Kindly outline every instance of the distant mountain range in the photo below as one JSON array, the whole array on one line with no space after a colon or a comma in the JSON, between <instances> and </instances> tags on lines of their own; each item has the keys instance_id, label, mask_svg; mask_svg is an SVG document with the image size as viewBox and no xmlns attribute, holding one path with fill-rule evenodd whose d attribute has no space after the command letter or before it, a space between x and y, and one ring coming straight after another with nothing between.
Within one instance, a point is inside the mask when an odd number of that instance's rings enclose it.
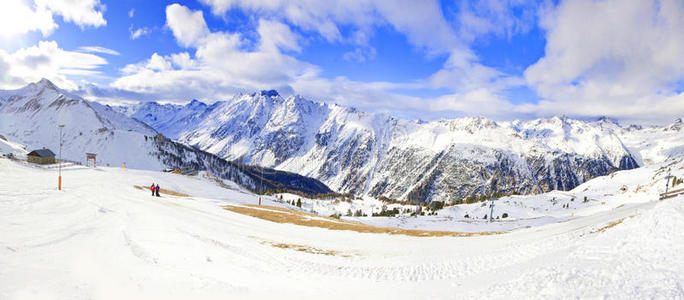
<instances>
[{"instance_id":1,"label":"distant mountain range","mask_svg":"<svg viewBox=\"0 0 684 300\"><path fill-rule=\"evenodd\" d=\"M48 147L58 153L59 143L58 124L65 124L63 158L82 161L86 152L97 152L100 164L154 170L185 167L208 171L223 179L234 181L252 190L287 189L313 194L334 191L417 202L455 201L515 193L539 193L555 189L568 190L592 178L620 170L663 161L670 157L684 154L684 132L681 119L666 127L623 126L605 117L592 122L556 117L526 121L498 122L481 117L463 118L426 122L397 119L384 114L368 113L352 108L312 101L296 96L283 98L274 90L242 95L209 105L196 100L184 105L160 104L153 102L113 107L85 100L60 89L46 79L17 90L0 91L0 133L4 150L19 151L16 142L32 148ZM157 137L158 132L167 138Z\"/></svg>"},{"instance_id":2,"label":"distant mountain range","mask_svg":"<svg viewBox=\"0 0 684 300\"><path fill-rule=\"evenodd\" d=\"M98 164L106 166L121 166L125 164L130 168L161 170L165 168L189 168L200 171L207 171L218 178L232 181L252 191L277 190L286 190L310 194L332 193L330 189L320 181L293 173L240 164L159 136L157 131L144 123L129 117L105 105L85 100L59 88L49 81L44 79L17 90L0 91L0 151L16 154L25 154L25 150L38 149L45 147L52 149L55 153L59 153L60 130L57 125L64 124L62 135L63 146L61 155L63 159L81 162L85 161L85 152L97 153ZM26 149L17 145L22 144Z\"/></svg>"},{"instance_id":3,"label":"distant mountain range","mask_svg":"<svg viewBox=\"0 0 684 300\"><path fill-rule=\"evenodd\" d=\"M152 102L113 108L118 111L144 123L170 138L230 160L288 171L318 179L336 191L416 202L447 201L515 193L538 193L556 189L569 190L591 178L660 161L684 153L684 136L681 119L666 127L622 126L606 117L590 122L558 117L525 121L499 122L480 117L424 122L397 119L384 114L362 112L353 108L311 101L298 96L283 98L274 90L236 96L230 100L216 102L210 105L194 100L186 105L160 104Z\"/></svg>"}]
</instances>

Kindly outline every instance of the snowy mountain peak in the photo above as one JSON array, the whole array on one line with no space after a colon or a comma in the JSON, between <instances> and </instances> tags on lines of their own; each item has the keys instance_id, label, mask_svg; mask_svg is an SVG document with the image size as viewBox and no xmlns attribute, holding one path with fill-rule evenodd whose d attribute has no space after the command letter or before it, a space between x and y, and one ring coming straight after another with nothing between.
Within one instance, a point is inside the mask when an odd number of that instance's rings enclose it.
<instances>
[{"instance_id":1,"label":"snowy mountain peak","mask_svg":"<svg viewBox=\"0 0 684 300\"><path fill-rule=\"evenodd\" d=\"M262 90L257 94L261 96L273 98L281 96L279 94L276 90Z\"/></svg>"},{"instance_id":2,"label":"snowy mountain peak","mask_svg":"<svg viewBox=\"0 0 684 300\"><path fill-rule=\"evenodd\" d=\"M665 128L666 131L677 131L681 130L683 126L682 123L683 123L682 118L678 118L670 125Z\"/></svg>"},{"instance_id":3,"label":"snowy mountain peak","mask_svg":"<svg viewBox=\"0 0 684 300\"><path fill-rule=\"evenodd\" d=\"M189 108L194 110L198 110L205 109L207 106L207 104L195 99L193 99L193 100L184 106L187 108Z\"/></svg>"},{"instance_id":4,"label":"snowy mountain peak","mask_svg":"<svg viewBox=\"0 0 684 300\"><path fill-rule=\"evenodd\" d=\"M614 124L619 125L619 123L616 119L610 118L606 116L602 116L597 119L597 122L606 123L610 123Z\"/></svg>"},{"instance_id":5,"label":"snowy mountain peak","mask_svg":"<svg viewBox=\"0 0 684 300\"><path fill-rule=\"evenodd\" d=\"M56 90L58 89L56 85L55 85L49 80L45 78L42 78L42 79L35 83L35 84L37 87L50 89Z\"/></svg>"}]
</instances>

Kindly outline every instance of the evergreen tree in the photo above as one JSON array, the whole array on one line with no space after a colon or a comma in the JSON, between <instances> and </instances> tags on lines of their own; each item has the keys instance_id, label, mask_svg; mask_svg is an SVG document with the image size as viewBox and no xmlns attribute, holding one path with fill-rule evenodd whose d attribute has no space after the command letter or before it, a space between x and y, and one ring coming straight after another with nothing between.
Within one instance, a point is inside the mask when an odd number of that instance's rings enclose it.
<instances>
[{"instance_id":1,"label":"evergreen tree","mask_svg":"<svg viewBox=\"0 0 684 300\"><path fill-rule=\"evenodd\" d=\"M296 206L301 208L301 200L302 199L298 198L296 204Z\"/></svg>"}]
</instances>

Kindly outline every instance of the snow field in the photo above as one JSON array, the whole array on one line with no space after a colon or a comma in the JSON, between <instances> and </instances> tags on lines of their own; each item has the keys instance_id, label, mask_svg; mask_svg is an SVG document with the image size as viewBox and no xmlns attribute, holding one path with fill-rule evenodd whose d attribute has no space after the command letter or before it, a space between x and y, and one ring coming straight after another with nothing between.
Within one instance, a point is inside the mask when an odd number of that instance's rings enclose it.
<instances>
[{"instance_id":1,"label":"snow field","mask_svg":"<svg viewBox=\"0 0 684 300\"><path fill-rule=\"evenodd\" d=\"M464 232L497 231L506 231L566 221L577 217L591 215L606 211L612 211L624 205L657 201L659 193L664 192L666 168L675 169L674 175L684 176L684 160L675 158L660 164L642 167L637 169L616 172L608 176L596 178L569 191L557 191L536 195L512 196L503 197L495 201L493 213L494 217L499 219L493 222L483 219L491 213L491 201L450 206L438 211L436 216L411 217L410 214L416 209L416 205L396 204L389 204L370 197L348 201L340 201L317 199L310 199L298 195L286 193L276 195L277 201L291 209L309 212L314 211L321 215L328 216L340 213L342 219L362 222L371 225L385 227L396 227L408 229L442 230ZM401 213L398 217L370 217L373 212L378 213L384 204L389 211L397 207ZM360 210L369 217L345 217L349 209L353 213ZM287 205L287 201L294 202L301 198L303 208ZM501 218L505 212L509 217ZM407 208L411 213L404 213ZM283 200L278 200L281 195Z\"/></svg>"},{"instance_id":2,"label":"snow field","mask_svg":"<svg viewBox=\"0 0 684 300\"><path fill-rule=\"evenodd\" d=\"M256 197L237 190L223 189L210 180L173 174L117 168L90 169L75 167L63 170L64 191L56 191L56 170L32 168L0 158L0 252L0 299L187 299L191 298L218 299L232 298L249 299L279 298L284 299L342 299L429 298L452 299L491 297L496 298L565 298L588 297L643 298L684 298L681 282L684 278L682 261L677 254L683 250L684 196L659 202L638 201L562 222L516 230L507 234L464 238L442 237L427 238L330 230L270 222L230 212L221 207L226 204L256 203ZM149 186L152 182L159 183L160 187L188 194L193 197L151 197L148 192L135 189L134 185ZM303 246L337 253L337 255L314 254L274 244ZM263 204L285 207L265 196ZM622 222L610 228L600 230L618 219Z\"/></svg>"}]
</instances>

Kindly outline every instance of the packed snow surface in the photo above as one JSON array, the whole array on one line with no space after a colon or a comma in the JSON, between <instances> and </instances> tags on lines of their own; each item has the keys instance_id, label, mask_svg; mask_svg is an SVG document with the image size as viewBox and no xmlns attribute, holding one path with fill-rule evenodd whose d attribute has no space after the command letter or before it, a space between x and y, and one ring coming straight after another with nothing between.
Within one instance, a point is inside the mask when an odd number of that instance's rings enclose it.
<instances>
[{"instance_id":1,"label":"packed snow surface","mask_svg":"<svg viewBox=\"0 0 684 300\"><path fill-rule=\"evenodd\" d=\"M38 168L5 159L0 161L0 299L350 299L380 299L547 298L684 298L684 261L681 257L684 247L684 196L659 202L652 192L634 191L639 184L655 187L667 167L681 174L682 161L621 178L627 188L627 192L607 203L624 200L621 205L595 205L586 207L581 215L561 216L564 220L496 235L468 237L418 237L338 231L271 222L227 211L222 205L256 204L257 196L220 187L213 181L200 177L118 168L96 168L72 167L63 169L64 190L56 191L57 170ZM154 182L166 189L190 195L183 198L164 194L159 198L133 186L148 186ZM613 190L615 183L595 179L578 188L590 191ZM264 197L265 205L287 206Z\"/></svg>"}]
</instances>

